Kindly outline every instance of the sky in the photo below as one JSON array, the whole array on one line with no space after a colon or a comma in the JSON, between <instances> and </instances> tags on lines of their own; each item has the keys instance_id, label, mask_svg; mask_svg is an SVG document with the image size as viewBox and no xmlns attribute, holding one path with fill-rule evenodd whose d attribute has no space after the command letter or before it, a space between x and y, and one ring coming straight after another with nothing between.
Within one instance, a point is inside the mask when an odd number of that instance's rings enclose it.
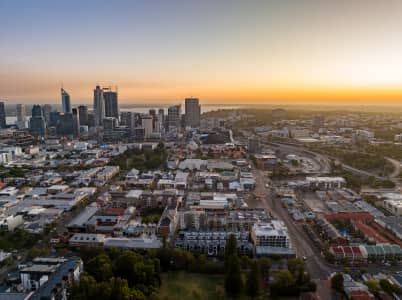
<instances>
[{"instance_id":1,"label":"sky","mask_svg":"<svg viewBox=\"0 0 402 300\"><path fill-rule=\"evenodd\" d=\"M95 85L118 85L120 103L164 103L177 102L189 96L200 98L201 103L260 104L300 103L341 104L402 104L402 1L384 0L260 0L181 0L84 0L0 0L0 98L8 103L60 103L60 86L64 87L71 95L72 103L91 103Z\"/></svg>"}]
</instances>

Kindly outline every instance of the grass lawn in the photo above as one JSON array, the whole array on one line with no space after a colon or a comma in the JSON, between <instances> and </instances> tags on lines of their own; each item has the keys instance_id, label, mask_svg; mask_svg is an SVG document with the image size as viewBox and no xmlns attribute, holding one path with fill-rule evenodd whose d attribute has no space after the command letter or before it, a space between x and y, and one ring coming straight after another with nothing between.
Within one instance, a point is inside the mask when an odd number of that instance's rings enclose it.
<instances>
[{"instance_id":1,"label":"grass lawn","mask_svg":"<svg viewBox=\"0 0 402 300\"><path fill-rule=\"evenodd\" d=\"M189 273L182 271L177 272L170 272L162 274L162 285L160 289L160 300L171 300L178 299L182 300L211 299L225 299L224 294L224 287L223 289L224 277L221 275L213 275Z\"/></svg>"}]
</instances>

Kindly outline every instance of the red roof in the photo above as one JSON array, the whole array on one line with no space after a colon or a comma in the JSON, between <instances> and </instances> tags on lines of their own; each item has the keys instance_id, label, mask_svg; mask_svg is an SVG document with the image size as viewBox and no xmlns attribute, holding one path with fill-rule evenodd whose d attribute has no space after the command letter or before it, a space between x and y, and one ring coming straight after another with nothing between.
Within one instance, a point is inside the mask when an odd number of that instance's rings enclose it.
<instances>
[{"instance_id":1,"label":"red roof","mask_svg":"<svg viewBox=\"0 0 402 300\"><path fill-rule=\"evenodd\" d=\"M361 231L367 236L372 238L381 243L389 243L389 240L382 236L373 228L366 224L361 221L356 221L355 224L357 228Z\"/></svg>"},{"instance_id":2,"label":"red roof","mask_svg":"<svg viewBox=\"0 0 402 300\"><path fill-rule=\"evenodd\" d=\"M341 246L334 246L336 247L332 247L333 251L338 254L343 254L343 250Z\"/></svg>"},{"instance_id":3,"label":"red roof","mask_svg":"<svg viewBox=\"0 0 402 300\"><path fill-rule=\"evenodd\" d=\"M111 208L113 207L107 209L107 214L116 215L122 215L124 213L125 209L123 208Z\"/></svg>"},{"instance_id":4,"label":"red roof","mask_svg":"<svg viewBox=\"0 0 402 300\"><path fill-rule=\"evenodd\" d=\"M368 292L364 291L354 291L349 294L351 300L375 300L375 297L371 296Z\"/></svg>"},{"instance_id":5,"label":"red roof","mask_svg":"<svg viewBox=\"0 0 402 300\"><path fill-rule=\"evenodd\" d=\"M355 246L353 246L352 249L353 253L356 254L361 255L362 254L359 247Z\"/></svg>"},{"instance_id":6,"label":"red roof","mask_svg":"<svg viewBox=\"0 0 402 300\"><path fill-rule=\"evenodd\" d=\"M374 218L370 213L366 212L340 212L342 213L338 213L325 215L325 218L329 221L340 219L347 220L345 219L354 220L373 220Z\"/></svg>"},{"instance_id":7,"label":"red roof","mask_svg":"<svg viewBox=\"0 0 402 300\"><path fill-rule=\"evenodd\" d=\"M343 248L344 252L349 254L352 253L353 253L353 252L350 246L344 246Z\"/></svg>"}]
</instances>

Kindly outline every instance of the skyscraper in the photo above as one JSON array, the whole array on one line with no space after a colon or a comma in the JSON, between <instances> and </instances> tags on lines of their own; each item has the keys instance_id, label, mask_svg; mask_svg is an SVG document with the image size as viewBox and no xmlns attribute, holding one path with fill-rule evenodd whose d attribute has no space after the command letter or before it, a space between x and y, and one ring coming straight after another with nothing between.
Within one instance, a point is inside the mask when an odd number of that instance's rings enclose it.
<instances>
[{"instance_id":1,"label":"skyscraper","mask_svg":"<svg viewBox=\"0 0 402 300\"><path fill-rule=\"evenodd\" d=\"M45 104L45 106L44 104L42 108L43 114L43 116L45 120L46 124L48 124L50 120L50 114L52 110L52 106L49 104Z\"/></svg>"},{"instance_id":2,"label":"skyscraper","mask_svg":"<svg viewBox=\"0 0 402 300\"><path fill-rule=\"evenodd\" d=\"M56 128L57 135L68 136L74 135L73 120L73 115L74 114L70 113L59 114L59 120L58 124Z\"/></svg>"},{"instance_id":3,"label":"skyscraper","mask_svg":"<svg viewBox=\"0 0 402 300\"><path fill-rule=\"evenodd\" d=\"M147 139L151 137L153 132L153 119L151 115L143 115L141 118L142 125L141 126L144 130L144 138Z\"/></svg>"},{"instance_id":4,"label":"skyscraper","mask_svg":"<svg viewBox=\"0 0 402 300\"><path fill-rule=\"evenodd\" d=\"M174 128L180 128L181 118L181 105L177 105L173 106L170 106L168 109L168 115L167 117L168 121L168 125L169 129Z\"/></svg>"},{"instance_id":5,"label":"skyscraper","mask_svg":"<svg viewBox=\"0 0 402 300\"><path fill-rule=\"evenodd\" d=\"M158 118L159 132L163 133L165 124L164 120L165 122L164 110L162 107L160 110L159 108L158 114Z\"/></svg>"},{"instance_id":6,"label":"skyscraper","mask_svg":"<svg viewBox=\"0 0 402 300\"><path fill-rule=\"evenodd\" d=\"M78 108L73 108L72 111L72 119L73 125L72 123L73 129L73 136L75 137L79 137L80 129L80 119L79 112Z\"/></svg>"},{"instance_id":7,"label":"skyscraper","mask_svg":"<svg viewBox=\"0 0 402 300\"><path fill-rule=\"evenodd\" d=\"M16 107L16 111L17 121L20 122L25 122L26 120L26 108L24 104L17 104Z\"/></svg>"},{"instance_id":8,"label":"skyscraper","mask_svg":"<svg viewBox=\"0 0 402 300\"><path fill-rule=\"evenodd\" d=\"M32 116L30 120L30 128L32 135L37 136L41 136L41 137L45 136L46 132L46 123L43 114L42 107L39 105L34 105L32 109Z\"/></svg>"},{"instance_id":9,"label":"skyscraper","mask_svg":"<svg viewBox=\"0 0 402 300\"><path fill-rule=\"evenodd\" d=\"M71 107L70 96L62 87L61 89L62 107L62 112L65 113L71 113Z\"/></svg>"},{"instance_id":10,"label":"skyscraper","mask_svg":"<svg viewBox=\"0 0 402 300\"><path fill-rule=\"evenodd\" d=\"M157 120L156 111L155 109L151 109L149 110L149 114L152 118L153 120L152 124L153 122L153 130L155 131L159 131L159 128L157 126Z\"/></svg>"},{"instance_id":11,"label":"skyscraper","mask_svg":"<svg viewBox=\"0 0 402 300\"><path fill-rule=\"evenodd\" d=\"M136 124L135 120L136 114L137 113L131 112L122 112L120 117L121 121L120 123L122 126L126 126L131 129L135 128Z\"/></svg>"},{"instance_id":12,"label":"skyscraper","mask_svg":"<svg viewBox=\"0 0 402 300\"><path fill-rule=\"evenodd\" d=\"M6 119L5 106L4 102L0 102L0 128L6 128Z\"/></svg>"},{"instance_id":13,"label":"skyscraper","mask_svg":"<svg viewBox=\"0 0 402 300\"><path fill-rule=\"evenodd\" d=\"M94 114L95 126L97 127L103 125L103 120L105 117L105 104L103 90L99 87L101 86L96 86L95 90L94 91L94 106L93 104Z\"/></svg>"},{"instance_id":14,"label":"skyscraper","mask_svg":"<svg viewBox=\"0 0 402 300\"><path fill-rule=\"evenodd\" d=\"M80 125L84 126L88 126L88 107L83 105L82 105L78 107L79 120L80 124Z\"/></svg>"},{"instance_id":15,"label":"skyscraper","mask_svg":"<svg viewBox=\"0 0 402 300\"><path fill-rule=\"evenodd\" d=\"M197 98L186 98L185 101L185 122L186 126L194 127L198 127L200 126L200 122L201 108L199 104L199 99Z\"/></svg>"},{"instance_id":16,"label":"skyscraper","mask_svg":"<svg viewBox=\"0 0 402 300\"><path fill-rule=\"evenodd\" d=\"M48 127L57 127L60 121L60 117L61 113L57 111L51 111L49 115L49 122L47 123Z\"/></svg>"},{"instance_id":17,"label":"skyscraper","mask_svg":"<svg viewBox=\"0 0 402 300\"><path fill-rule=\"evenodd\" d=\"M117 119L117 121L119 116L118 97L117 88L109 87L104 87L103 90L103 94L105 105L105 116L108 117L113 117Z\"/></svg>"}]
</instances>

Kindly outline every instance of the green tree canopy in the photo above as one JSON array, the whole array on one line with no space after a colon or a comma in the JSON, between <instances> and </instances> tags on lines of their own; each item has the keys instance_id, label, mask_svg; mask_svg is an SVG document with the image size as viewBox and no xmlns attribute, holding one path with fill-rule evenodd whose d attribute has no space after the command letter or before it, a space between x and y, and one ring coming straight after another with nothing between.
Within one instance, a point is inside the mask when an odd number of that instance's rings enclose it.
<instances>
[{"instance_id":1,"label":"green tree canopy","mask_svg":"<svg viewBox=\"0 0 402 300\"><path fill-rule=\"evenodd\" d=\"M260 265L255 261L254 260L251 264L251 269L247 277L246 286L247 296L248 294L251 298L255 298L261 294L261 276Z\"/></svg>"},{"instance_id":2,"label":"green tree canopy","mask_svg":"<svg viewBox=\"0 0 402 300\"><path fill-rule=\"evenodd\" d=\"M339 292L343 292L344 286L344 278L342 273L336 273L331 279L331 285L333 289Z\"/></svg>"},{"instance_id":3,"label":"green tree canopy","mask_svg":"<svg viewBox=\"0 0 402 300\"><path fill-rule=\"evenodd\" d=\"M243 284L240 271L240 263L238 258L237 255L232 255L225 259L226 268L225 283L224 281L225 287L225 289L228 295L233 296L235 297L241 293L243 286Z\"/></svg>"}]
</instances>

